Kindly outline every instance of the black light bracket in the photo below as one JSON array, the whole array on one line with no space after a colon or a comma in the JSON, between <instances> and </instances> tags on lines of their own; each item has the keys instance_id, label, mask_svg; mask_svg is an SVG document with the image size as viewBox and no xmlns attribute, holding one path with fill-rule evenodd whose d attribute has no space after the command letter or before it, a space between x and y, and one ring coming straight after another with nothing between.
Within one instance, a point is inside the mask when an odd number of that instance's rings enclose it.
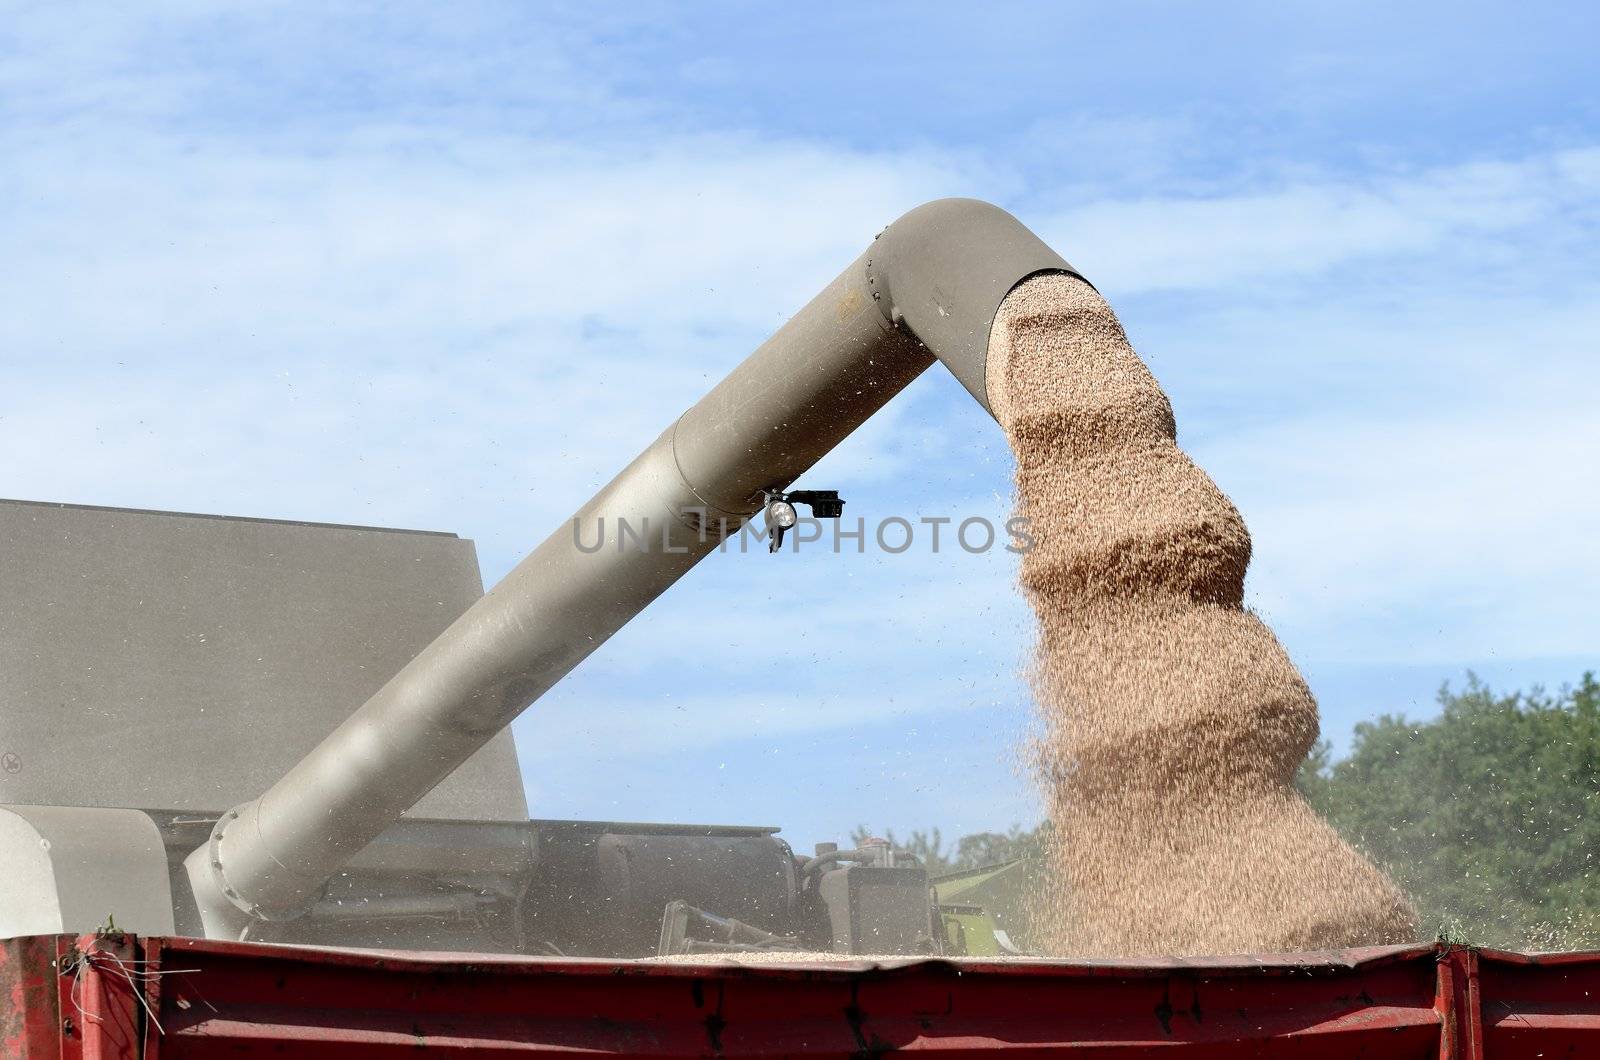
<instances>
[{"instance_id":1,"label":"black light bracket","mask_svg":"<svg viewBox=\"0 0 1600 1060\"><path fill-rule=\"evenodd\" d=\"M836 490L802 490L787 492L775 488L762 491L766 524L769 531L769 553L778 553L785 533L797 523L795 504L806 504L811 510L813 517L820 519L837 519L841 517L845 503Z\"/></svg>"},{"instance_id":2,"label":"black light bracket","mask_svg":"<svg viewBox=\"0 0 1600 1060\"><path fill-rule=\"evenodd\" d=\"M836 519L841 517L845 503L836 490L803 490L788 493L785 499L793 503L803 503L811 508L813 516L820 519Z\"/></svg>"}]
</instances>

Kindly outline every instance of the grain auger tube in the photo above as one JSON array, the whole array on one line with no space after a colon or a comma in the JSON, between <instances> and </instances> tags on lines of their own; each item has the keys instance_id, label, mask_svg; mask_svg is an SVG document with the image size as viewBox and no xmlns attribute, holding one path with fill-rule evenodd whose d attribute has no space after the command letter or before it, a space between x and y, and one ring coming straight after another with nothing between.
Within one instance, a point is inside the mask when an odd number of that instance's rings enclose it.
<instances>
[{"instance_id":1,"label":"grain auger tube","mask_svg":"<svg viewBox=\"0 0 1600 1060\"><path fill-rule=\"evenodd\" d=\"M1011 215L979 200L947 199L924 204L893 223L825 289L665 431L616 477L260 797L228 812L185 864L207 935L236 937L258 920L287 920L303 914L342 865L765 505L808 503L819 516L837 515L837 497L785 493L786 488L937 359L990 411L984 368L991 324L1002 299L1019 283L1038 272L1077 272Z\"/></svg>"}]
</instances>

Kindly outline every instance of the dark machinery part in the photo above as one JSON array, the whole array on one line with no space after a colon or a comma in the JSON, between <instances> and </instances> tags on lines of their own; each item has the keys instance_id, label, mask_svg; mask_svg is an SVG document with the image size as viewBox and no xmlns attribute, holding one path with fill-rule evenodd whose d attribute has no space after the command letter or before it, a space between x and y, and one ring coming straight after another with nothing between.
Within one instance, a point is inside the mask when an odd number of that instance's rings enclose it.
<instances>
[{"instance_id":1,"label":"dark machinery part","mask_svg":"<svg viewBox=\"0 0 1600 1060\"><path fill-rule=\"evenodd\" d=\"M407 819L390 828L331 881L326 893L302 918L252 925L250 939L279 943L502 952L607 958L636 958L656 953L665 905L676 900L772 934L794 932L801 926L797 858L773 828L540 820L513 825ZM155 814L169 838L173 870L179 873L194 836L209 833L215 818ZM193 933L196 923L180 922L182 933Z\"/></svg>"},{"instance_id":2,"label":"dark machinery part","mask_svg":"<svg viewBox=\"0 0 1600 1060\"><path fill-rule=\"evenodd\" d=\"M792 918L783 933L776 933L678 901L667 903L661 922L658 954L755 952L812 949L859 956L920 955L942 952L943 932L936 932L937 914L927 872L914 856L879 842L848 851L823 843L817 856L800 863L801 888Z\"/></svg>"},{"instance_id":3,"label":"dark machinery part","mask_svg":"<svg viewBox=\"0 0 1600 1060\"><path fill-rule=\"evenodd\" d=\"M801 949L798 941L793 935L780 935L765 931L736 919L720 917L681 900L668 903L663 916L657 952L658 956L693 954L748 952L792 952Z\"/></svg>"},{"instance_id":4,"label":"dark machinery part","mask_svg":"<svg viewBox=\"0 0 1600 1060\"><path fill-rule=\"evenodd\" d=\"M851 865L827 871L818 882L819 893L829 913L834 952L856 954L929 954L939 952L929 904L928 876L924 868Z\"/></svg>"},{"instance_id":5,"label":"dark machinery part","mask_svg":"<svg viewBox=\"0 0 1600 1060\"><path fill-rule=\"evenodd\" d=\"M836 519L841 517L845 503L834 490L804 490L785 493L781 489L762 490L762 502L766 526L769 533L769 553L776 553L780 550L785 533L798 523L798 515L794 505L803 503L810 506L814 519Z\"/></svg>"},{"instance_id":6,"label":"dark machinery part","mask_svg":"<svg viewBox=\"0 0 1600 1060\"><path fill-rule=\"evenodd\" d=\"M790 492L785 496L788 501L807 504L812 510L813 516L819 519L836 519L842 517L845 502L839 496L837 491L829 490L800 490Z\"/></svg>"},{"instance_id":7,"label":"dark machinery part","mask_svg":"<svg viewBox=\"0 0 1600 1060\"><path fill-rule=\"evenodd\" d=\"M826 915L830 948L835 952L861 955L926 954L940 952L941 932L935 930L935 912L927 871L914 856L878 841L853 850L840 850L828 843L818 848L817 855L804 863L801 870L807 894L815 895Z\"/></svg>"},{"instance_id":8,"label":"dark machinery part","mask_svg":"<svg viewBox=\"0 0 1600 1060\"><path fill-rule=\"evenodd\" d=\"M790 847L770 829L707 828L545 821L539 833L536 859L539 867L523 906L527 935L566 953L611 957L643 956L656 951L664 906L680 900L773 933L789 931L796 914L798 889L795 859Z\"/></svg>"}]
</instances>

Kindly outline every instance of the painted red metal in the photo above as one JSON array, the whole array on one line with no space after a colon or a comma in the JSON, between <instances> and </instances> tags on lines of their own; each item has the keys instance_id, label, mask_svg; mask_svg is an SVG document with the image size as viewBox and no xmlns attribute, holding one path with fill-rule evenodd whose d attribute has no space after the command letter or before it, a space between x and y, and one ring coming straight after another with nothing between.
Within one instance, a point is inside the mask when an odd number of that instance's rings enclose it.
<instances>
[{"instance_id":1,"label":"painted red metal","mask_svg":"<svg viewBox=\"0 0 1600 1060\"><path fill-rule=\"evenodd\" d=\"M165 1058L171 1060L271 1053L301 1057L390 1057L425 1050L473 1057L608 1052L644 1056L867 1056L916 1049L946 1056L1071 1054L1076 1057L1400 1057L1444 1060L1600 1055L1600 953L1533 957L1445 946L1400 947L1318 954L1110 963L940 961L752 966L544 959L311 949L187 939L63 936L0 942L0 1060Z\"/></svg>"},{"instance_id":2,"label":"painted red metal","mask_svg":"<svg viewBox=\"0 0 1600 1060\"><path fill-rule=\"evenodd\" d=\"M58 1009L76 1022L72 1029L64 1021L62 1056L93 1060L137 1060L141 1055L144 1016L152 1014L144 992L145 974L141 948L135 938L121 934L101 935L89 934L59 945L57 959L59 1000Z\"/></svg>"},{"instance_id":3,"label":"painted red metal","mask_svg":"<svg viewBox=\"0 0 1600 1060\"><path fill-rule=\"evenodd\" d=\"M1495 1058L1574 1057L1600 1056L1600 953L1574 953L1527 955L1486 950L1477 953L1482 1009L1484 1055Z\"/></svg>"},{"instance_id":4,"label":"painted red metal","mask_svg":"<svg viewBox=\"0 0 1600 1060\"><path fill-rule=\"evenodd\" d=\"M136 1060L141 1054L141 1039L145 1018L139 942L132 936L120 935L41 936L0 941L0 987L7 1000L0 1014L0 1057L4 1060Z\"/></svg>"},{"instance_id":5,"label":"painted red metal","mask_svg":"<svg viewBox=\"0 0 1600 1060\"><path fill-rule=\"evenodd\" d=\"M61 1034L61 1017L58 1009L55 964L58 943L55 936L13 938L0 941L0 1028L0 1057L4 1060L32 1060L37 1057L58 1055L58 1044Z\"/></svg>"}]
</instances>

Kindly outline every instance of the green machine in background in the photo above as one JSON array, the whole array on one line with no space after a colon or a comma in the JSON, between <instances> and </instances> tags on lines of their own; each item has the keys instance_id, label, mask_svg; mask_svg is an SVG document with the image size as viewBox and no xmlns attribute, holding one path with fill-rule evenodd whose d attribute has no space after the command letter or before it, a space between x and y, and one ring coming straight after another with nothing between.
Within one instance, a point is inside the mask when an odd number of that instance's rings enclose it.
<instances>
[{"instance_id":1,"label":"green machine in background","mask_svg":"<svg viewBox=\"0 0 1600 1060\"><path fill-rule=\"evenodd\" d=\"M1025 858L946 874L930 880L942 929L944 950L949 955L980 956L1016 955L1024 952L1027 945L1027 923L1026 900L1031 862Z\"/></svg>"}]
</instances>

